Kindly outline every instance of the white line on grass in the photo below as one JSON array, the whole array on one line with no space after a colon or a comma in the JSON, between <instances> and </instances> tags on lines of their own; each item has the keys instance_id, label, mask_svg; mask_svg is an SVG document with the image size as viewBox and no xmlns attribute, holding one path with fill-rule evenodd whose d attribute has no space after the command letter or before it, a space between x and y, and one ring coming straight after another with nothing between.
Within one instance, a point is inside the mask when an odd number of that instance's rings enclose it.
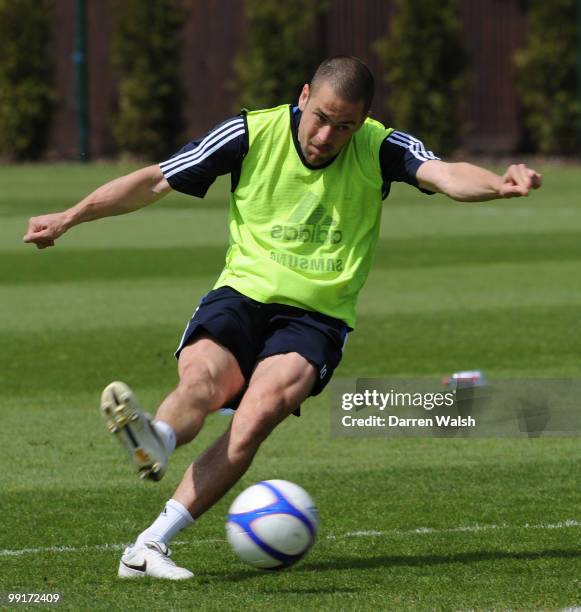
<instances>
[{"instance_id":1,"label":"white line on grass","mask_svg":"<svg viewBox=\"0 0 581 612\"><path fill-rule=\"evenodd\" d=\"M41 548L7 549L0 550L0 556L19 556L31 554L52 553L52 552L59 553L78 552L101 551L122 549L127 545L107 544L75 547L69 546L56 546Z\"/></svg>"},{"instance_id":2,"label":"white line on grass","mask_svg":"<svg viewBox=\"0 0 581 612\"><path fill-rule=\"evenodd\" d=\"M67 553L105 551L112 550L116 551L121 550L130 545L130 542L125 544L112 544L88 545L76 547L70 546L55 546L40 548L8 549L0 549L0 557L20 556L24 555L50 553ZM189 544L187 545L206 544L223 542L226 540L214 539L206 539L202 540L195 540L191 542L175 541L171 546Z\"/></svg>"},{"instance_id":3,"label":"white line on grass","mask_svg":"<svg viewBox=\"0 0 581 612\"><path fill-rule=\"evenodd\" d=\"M424 527L408 530L374 531L376 530L350 532L340 535L329 535L327 539L335 539L345 537L373 537L394 535L441 534L467 532L477 532L490 530L513 529L542 529L546 530L553 529L559 529L575 527L581 527L581 522L576 520L566 520L557 523L549 524L537 524L533 525L529 524L519 525L502 524L462 526L446 529L426 528Z\"/></svg>"},{"instance_id":4,"label":"white line on grass","mask_svg":"<svg viewBox=\"0 0 581 612\"><path fill-rule=\"evenodd\" d=\"M336 535L326 535L327 539L334 539L358 537L380 537L454 533L467 532L471 533L491 530L514 529L518 530L527 529L537 529L544 530L574 528L581 527L581 521L575 520L567 520L555 523L550 523L515 525L501 524L463 526L445 529L426 528L422 527L409 530L400 530L382 531L370 530L354 531ZM117 551L123 549L130 544L102 544L100 545L89 545L76 547L72 546L56 546L40 548L6 549L0 549L0 557L6 557L50 553L67 553L105 551L113 550ZM174 541L171 546L212 544L225 542L224 539L200 539L189 541Z\"/></svg>"}]
</instances>

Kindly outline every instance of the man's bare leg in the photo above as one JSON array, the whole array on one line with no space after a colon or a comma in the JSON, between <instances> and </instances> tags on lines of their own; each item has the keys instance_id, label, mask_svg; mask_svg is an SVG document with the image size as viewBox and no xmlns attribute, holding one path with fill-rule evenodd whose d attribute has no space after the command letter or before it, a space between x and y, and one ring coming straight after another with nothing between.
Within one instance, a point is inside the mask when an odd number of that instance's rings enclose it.
<instances>
[{"instance_id":1,"label":"man's bare leg","mask_svg":"<svg viewBox=\"0 0 581 612\"><path fill-rule=\"evenodd\" d=\"M236 483L249 467L260 445L276 426L294 410L309 394L315 382L316 371L313 365L296 353L271 356L260 362L252 376L247 390L237 410L227 431L189 467L172 498L186 508L193 518L197 518L212 506Z\"/></svg>"},{"instance_id":2,"label":"man's bare leg","mask_svg":"<svg viewBox=\"0 0 581 612\"><path fill-rule=\"evenodd\" d=\"M178 363L179 382L176 388L167 396L158 409L155 419L166 423L175 431L177 447L190 442L199 432L207 415L223 406L228 400L236 396L243 389L245 381L237 361L231 352L207 336L201 336L181 351Z\"/></svg>"},{"instance_id":3,"label":"man's bare leg","mask_svg":"<svg viewBox=\"0 0 581 612\"><path fill-rule=\"evenodd\" d=\"M174 434L174 443L185 444L194 438L200 430L207 415L218 408L241 391L245 383L237 361L229 351L208 337L201 337L181 351L179 361L179 383L158 409L153 427L157 430L161 426ZM148 576L176 580L190 579L193 575L188 569L178 567L171 559L167 545L174 535L193 523L193 518L187 509L178 500L170 499L157 519L139 535L134 545L127 548L120 561L118 575L124 578L132 578Z\"/></svg>"},{"instance_id":4,"label":"man's bare leg","mask_svg":"<svg viewBox=\"0 0 581 612\"><path fill-rule=\"evenodd\" d=\"M152 525L139 535L134 545L126 550L120 561L119 577L148 576L186 580L194 575L189 570L177 567L169 557L168 544L174 537L214 504L236 483L249 467L260 445L276 426L308 396L315 382L316 371L313 365L296 353L271 356L259 363L252 376L248 388L226 432L189 467L176 491ZM181 429L180 433L185 439L200 427L208 411L208 405L201 400L189 401L178 391L173 399L164 408L169 419ZM200 416L190 417L183 423L177 407ZM187 378L189 372L196 372L185 366L180 380ZM211 392L204 397L212 397Z\"/></svg>"},{"instance_id":5,"label":"man's bare leg","mask_svg":"<svg viewBox=\"0 0 581 612\"><path fill-rule=\"evenodd\" d=\"M177 446L191 441L200 430L207 415L220 407L244 388L245 382L236 359L230 351L207 336L201 336L181 351L178 365L179 383L160 406L154 421L141 409L131 389L119 380L107 386L101 397L101 411L108 428L128 451L141 477L159 480L164 476L169 456Z\"/></svg>"}]
</instances>

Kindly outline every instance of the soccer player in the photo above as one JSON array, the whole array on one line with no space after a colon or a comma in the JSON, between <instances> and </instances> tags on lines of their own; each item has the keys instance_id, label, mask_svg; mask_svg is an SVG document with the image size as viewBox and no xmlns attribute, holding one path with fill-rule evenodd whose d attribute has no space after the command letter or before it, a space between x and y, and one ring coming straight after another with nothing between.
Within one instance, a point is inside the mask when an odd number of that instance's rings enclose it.
<instances>
[{"instance_id":1,"label":"soccer player","mask_svg":"<svg viewBox=\"0 0 581 612\"><path fill-rule=\"evenodd\" d=\"M173 189L202 198L218 175L231 174L229 229L230 241L225 267L212 290L203 297L186 329L176 352L180 381L150 420L140 408L132 391L122 382L111 383L102 393L101 410L108 427L126 447L141 475L159 481L175 448L193 440L209 414L225 406L238 407L225 432L193 462L161 514L122 555L118 576L187 579L194 574L175 565L167 548L172 538L215 504L247 470L263 440L308 397L320 393L339 364L346 338L354 326L356 298L368 274L378 236L382 203L393 181L403 181L427 194L438 192L459 201L479 201L524 196L541 185L541 175L522 164L510 165L502 177L472 164L443 162L412 135L386 128L368 117L375 83L369 68L356 57L337 56L322 62L310 83L304 85L296 107L286 105L254 112L245 112L218 125L203 138L191 142L168 161L141 169L104 185L65 212L31 218L24 241L45 249L74 225L108 216L128 213L155 202Z\"/></svg>"}]
</instances>

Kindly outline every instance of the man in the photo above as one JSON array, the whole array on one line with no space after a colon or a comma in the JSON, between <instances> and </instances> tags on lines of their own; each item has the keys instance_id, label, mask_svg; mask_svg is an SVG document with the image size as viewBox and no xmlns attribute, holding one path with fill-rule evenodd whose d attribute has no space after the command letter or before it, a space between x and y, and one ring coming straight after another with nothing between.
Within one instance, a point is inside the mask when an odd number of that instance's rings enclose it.
<instances>
[{"instance_id":1,"label":"man","mask_svg":"<svg viewBox=\"0 0 581 612\"><path fill-rule=\"evenodd\" d=\"M174 448L192 441L202 427L206 416L226 405L238 407L228 428L189 468L162 513L123 554L119 568L120 577L189 578L194 574L171 561L167 545L171 539L219 500L247 470L263 439L309 396L320 393L340 361L347 334L355 323L355 300L368 274L378 234L382 203L392 181L404 181L427 193L439 192L459 201L480 201L528 195L529 191L541 186L541 175L523 165L511 165L502 177L468 163L444 163L410 135L388 129L367 117L375 86L369 68L355 57L337 56L322 63L309 85L304 85L297 107L285 106L240 115L217 126L203 139L193 141L168 161L138 171L106 184L65 212L31 218L24 240L45 249L73 225L107 216L127 213L153 203L173 189L202 198L217 175L231 173L230 244L224 269L213 290L203 298L186 329L177 351L179 383L160 406L153 422L141 411L131 390L121 382L112 383L102 393L101 410L109 428L129 451L141 475L159 481Z\"/></svg>"}]
</instances>

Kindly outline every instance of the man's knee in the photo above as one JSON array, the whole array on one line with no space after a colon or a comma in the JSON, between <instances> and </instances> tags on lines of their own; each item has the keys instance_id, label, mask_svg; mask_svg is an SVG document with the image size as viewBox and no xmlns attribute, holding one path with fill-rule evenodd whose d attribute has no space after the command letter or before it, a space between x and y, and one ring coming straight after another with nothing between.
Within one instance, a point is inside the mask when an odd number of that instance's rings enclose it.
<instances>
[{"instance_id":1,"label":"man's knee","mask_svg":"<svg viewBox=\"0 0 581 612\"><path fill-rule=\"evenodd\" d=\"M246 393L234 417L230 434L230 448L233 454L250 454L254 453L280 422L286 418L297 407L289 395L282 392L275 394L250 389Z\"/></svg>"},{"instance_id":2,"label":"man's knee","mask_svg":"<svg viewBox=\"0 0 581 612\"><path fill-rule=\"evenodd\" d=\"M243 423L238 423L236 427L233 427L230 433L230 438L228 450L230 458L235 462L240 459L253 457L262 443L274 429L274 425L257 418L247 420Z\"/></svg>"},{"instance_id":3,"label":"man's knee","mask_svg":"<svg viewBox=\"0 0 581 612\"><path fill-rule=\"evenodd\" d=\"M216 370L204 361L196 362L194 361L180 368L180 379L177 387L177 391L192 408L198 408L208 412L221 408L228 399L227 394L227 389L220 382L220 376L218 376Z\"/></svg>"},{"instance_id":4,"label":"man's knee","mask_svg":"<svg viewBox=\"0 0 581 612\"><path fill-rule=\"evenodd\" d=\"M191 407L197 407L211 411L220 408L226 400L224 396L224 392L209 369L203 363L195 367L188 368L181 372L177 390Z\"/></svg>"},{"instance_id":5,"label":"man's knee","mask_svg":"<svg viewBox=\"0 0 581 612\"><path fill-rule=\"evenodd\" d=\"M177 391L189 404L210 411L216 410L222 406L242 389L244 380L237 363L232 354L222 347L208 339L202 339L195 345L186 347L180 355L179 364L179 380Z\"/></svg>"}]
</instances>

